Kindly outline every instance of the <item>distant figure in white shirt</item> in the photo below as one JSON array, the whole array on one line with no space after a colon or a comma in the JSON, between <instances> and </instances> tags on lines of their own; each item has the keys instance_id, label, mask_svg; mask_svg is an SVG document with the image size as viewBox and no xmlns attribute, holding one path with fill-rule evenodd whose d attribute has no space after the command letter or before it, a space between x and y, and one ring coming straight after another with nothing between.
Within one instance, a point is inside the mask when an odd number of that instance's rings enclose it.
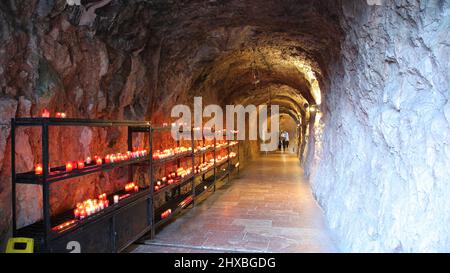
<instances>
[{"instance_id":1,"label":"distant figure in white shirt","mask_svg":"<svg viewBox=\"0 0 450 273\"><path fill-rule=\"evenodd\" d=\"M279 138L278 150L279 149L281 152L283 149L284 143L284 139L283 132L281 132Z\"/></svg>"},{"instance_id":2,"label":"distant figure in white shirt","mask_svg":"<svg viewBox=\"0 0 450 273\"><path fill-rule=\"evenodd\" d=\"M283 146L284 150L287 150L289 146L289 133L286 131L282 132L284 133L284 142Z\"/></svg>"}]
</instances>

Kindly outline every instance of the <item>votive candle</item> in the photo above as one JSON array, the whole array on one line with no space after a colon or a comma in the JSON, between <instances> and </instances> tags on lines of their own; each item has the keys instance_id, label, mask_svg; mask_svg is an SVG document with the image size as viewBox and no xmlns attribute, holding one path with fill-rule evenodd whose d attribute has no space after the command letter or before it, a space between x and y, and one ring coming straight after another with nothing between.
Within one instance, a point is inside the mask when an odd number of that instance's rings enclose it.
<instances>
[{"instance_id":1,"label":"votive candle","mask_svg":"<svg viewBox=\"0 0 450 273\"><path fill-rule=\"evenodd\" d=\"M38 175L42 175L43 171L43 169L42 164L36 164L35 167L35 174Z\"/></svg>"},{"instance_id":2,"label":"votive candle","mask_svg":"<svg viewBox=\"0 0 450 273\"><path fill-rule=\"evenodd\" d=\"M66 165L66 171L68 172L73 170L73 166L72 162L67 162Z\"/></svg>"},{"instance_id":3,"label":"votive candle","mask_svg":"<svg viewBox=\"0 0 450 273\"><path fill-rule=\"evenodd\" d=\"M44 118L48 118L50 117L50 113L48 109L46 108L45 107L42 111L42 115L40 115Z\"/></svg>"},{"instance_id":4,"label":"votive candle","mask_svg":"<svg viewBox=\"0 0 450 273\"><path fill-rule=\"evenodd\" d=\"M78 169L81 169L85 167L85 165L84 161L81 161L81 160L77 162Z\"/></svg>"}]
</instances>

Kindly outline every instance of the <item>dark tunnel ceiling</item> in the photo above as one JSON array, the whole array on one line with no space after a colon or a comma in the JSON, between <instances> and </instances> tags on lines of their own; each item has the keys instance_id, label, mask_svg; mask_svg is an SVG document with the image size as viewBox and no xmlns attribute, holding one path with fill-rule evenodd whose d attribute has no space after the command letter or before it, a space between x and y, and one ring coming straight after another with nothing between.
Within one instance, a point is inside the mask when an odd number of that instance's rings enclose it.
<instances>
[{"instance_id":1,"label":"dark tunnel ceiling","mask_svg":"<svg viewBox=\"0 0 450 273\"><path fill-rule=\"evenodd\" d=\"M298 116L305 114L304 104L320 104L322 95L315 90L326 86L327 71L325 65L339 54L340 30L336 13L339 1L266 0L186 1L140 1L134 0L124 7L114 1L97 12L102 19L97 26L97 34L105 37L112 46L124 50L141 53L160 46L158 87L163 95L169 92L206 96L214 94L222 105L234 102L246 104L267 103L271 96ZM182 88L174 88L163 81L170 81L169 77L179 77L189 82Z\"/></svg>"}]
</instances>

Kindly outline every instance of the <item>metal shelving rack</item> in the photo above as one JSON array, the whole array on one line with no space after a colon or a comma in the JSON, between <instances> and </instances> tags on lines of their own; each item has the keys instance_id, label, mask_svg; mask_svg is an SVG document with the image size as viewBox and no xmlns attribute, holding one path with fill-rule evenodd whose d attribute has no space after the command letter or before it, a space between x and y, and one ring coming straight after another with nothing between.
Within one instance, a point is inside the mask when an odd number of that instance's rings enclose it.
<instances>
[{"instance_id":1,"label":"metal shelving rack","mask_svg":"<svg viewBox=\"0 0 450 273\"><path fill-rule=\"evenodd\" d=\"M166 202L160 207L156 208L153 206L152 210L153 212L153 224L151 228L151 238L153 238L155 233L156 229L172 219L172 218L176 216L181 209L177 207L181 201L189 195L185 194L183 195L179 194L178 197L172 199ZM194 170L195 163L194 158L195 160L194 145L193 130L191 127L189 131L191 135L191 151L175 155L167 158L161 159L154 161L152 157L152 162L151 167L151 181L150 186L152 189L154 191L155 185L154 168L163 164L169 163L170 162L177 161L177 168L180 167L180 160L187 158L191 158L192 163L191 165ZM194 174L190 174L173 184L167 185L157 191L158 192L153 192L153 196L161 194L164 194L169 191L178 191L184 186L190 182L193 183ZM160 213L170 208L174 207L178 208L166 218L158 220ZM159 127L152 133L159 132L170 131L173 127ZM180 141L177 141L177 147L180 147ZM153 145L152 143L151 154L153 154Z\"/></svg>"},{"instance_id":2,"label":"metal shelving rack","mask_svg":"<svg viewBox=\"0 0 450 273\"><path fill-rule=\"evenodd\" d=\"M153 158L154 133L170 130L172 127L154 127L147 121L116 121L66 118L12 118L11 123L11 154L13 225L13 236L31 237L37 239L38 251L49 252L67 252L67 241L80 241L85 252L121 252L132 243L147 233L153 238L155 233L155 228L160 227L175 217L178 213L189 205L194 206L196 199L205 192L204 187L216 187L216 182L226 177L230 178L230 174L235 168L239 173L239 166L231 164L233 159L228 157L227 162L216 163L216 152L226 148L229 157L231 147L229 140L226 147L216 148L216 138L213 139L214 147L203 151L195 151L194 128L190 127L192 151L167 158L155 160ZM144 133L148 135L149 155L141 158L99 165L87 165L82 169L77 169L66 172L64 166L53 167L49 170L49 130L50 126L71 126L102 127L123 126L128 127L128 150L133 150L133 133ZM50 185L57 184L57 182L99 172L106 171L121 167L128 167L129 181L133 181L135 171L137 166L144 166L148 169L150 179L148 187L141 187L137 192L113 205L112 195L124 193L122 191L116 192L108 196L111 204L109 207L82 220L78 220L75 225L61 232L52 231L52 223L57 225L68 219L73 219L72 210L56 215L50 215ZM24 126L41 127L42 155L42 163L43 173L39 176L35 175L33 171L24 173L16 173L15 151L16 147L15 138L16 128ZM196 157L203 156L204 161L206 153L213 153L214 165L208 170L187 176L176 183L155 192L155 184L154 171L156 167L176 160L178 163L185 158L191 158L193 172ZM31 184L40 185L42 189L43 219L28 226L17 228L16 195L16 184ZM192 191L181 194L165 203L159 208L155 208L154 197L169 190L177 189L191 182ZM175 208L168 218L158 219L158 213L168 208ZM227 163L227 170L217 178L217 168ZM187 204L180 205L189 195L193 199ZM239 140L237 145L237 162L239 162ZM197 186L195 182L197 177L201 177L201 183ZM206 175L212 171L213 175L206 179Z\"/></svg>"},{"instance_id":3,"label":"metal shelving rack","mask_svg":"<svg viewBox=\"0 0 450 273\"><path fill-rule=\"evenodd\" d=\"M195 152L194 128L190 127L191 137L191 144L192 146L190 155L192 164L192 170L195 170L195 159L200 156L202 158L201 162L205 162L207 153L213 153L213 166L204 171L198 172L200 173L190 175L171 187L164 187L165 191L173 189L175 187L181 187L191 181L191 191L180 195L172 200L170 200L162 206L154 211L155 218L154 221L155 225L152 229L152 234L154 234L156 228L159 228L171 220L185 208L190 205L194 206L197 199L205 192L204 188L206 185L209 189L212 185L214 192L216 189L216 182L228 177L229 181L229 176L233 168L232 168L231 163L233 159L228 158L227 160L217 164L216 159L217 151L227 148L227 155L229 155L231 147L229 140L226 146L217 148L216 144L217 144L215 135L212 137L213 147ZM227 163L227 171L220 177L217 176L217 168ZM165 211L168 209L172 209L172 213L166 218L159 218L160 213ZM181 207L180 203L188 197L192 197L192 200L188 203ZM196 179L200 177L202 182L196 186ZM206 140L204 136L201 139L203 147L206 143ZM160 131L172 129L170 126L165 128L161 128ZM169 162L174 160L177 158L169 158L164 161ZM238 149L236 154L239 155L239 142L237 142ZM154 178L152 175L152 187L154 187ZM213 173L209 177L205 177L211 172ZM184 155L180 157L188 157L188 155Z\"/></svg>"},{"instance_id":4,"label":"metal shelving rack","mask_svg":"<svg viewBox=\"0 0 450 273\"><path fill-rule=\"evenodd\" d=\"M38 240L37 245L37 250L47 252L60 251L66 247L59 242L65 238L72 239L82 237L83 230L91 230L99 221L109 232L103 236L101 242L87 245L87 251L100 249L99 244L104 243L103 250L110 252L114 252L122 250L140 236L148 231L147 227L140 227L130 232L129 238L118 237L114 221L128 216L123 214L128 207L138 203L148 202L151 207L151 196L148 189L142 188L138 192L114 205L111 195L122 193L122 190L108 196L111 205L103 210L76 222L69 230L61 231L53 231L51 228L74 218L71 210L52 216L50 210L50 186L61 181L116 168L130 166L131 171L133 165L140 163L150 163L150 156L121 162L98 165L94 163L88 164L82 169L75 169L71 171L65 171L65 166L52 167L50 170L49 157L49 128L53 126L76 126L99 127L125 126L129 127L129 147L131 151L131 134L135 131L140 131L150 132L150 123L141 121L110 121L104 120L45 118L13 118L11 122L11 156L12 162L11 166L12 178L13 236L25 236L32 237ZM35 175L34 171L23 173L16 173L15 151L16 147L15 138L16 128L25 126L41 127L42 155L42 175ZM36 184L41 186L42 192L43 220L17 229L16 214L16 184ZM91 241L91 237L86 240Z\"/></svg>"}]
</instances>

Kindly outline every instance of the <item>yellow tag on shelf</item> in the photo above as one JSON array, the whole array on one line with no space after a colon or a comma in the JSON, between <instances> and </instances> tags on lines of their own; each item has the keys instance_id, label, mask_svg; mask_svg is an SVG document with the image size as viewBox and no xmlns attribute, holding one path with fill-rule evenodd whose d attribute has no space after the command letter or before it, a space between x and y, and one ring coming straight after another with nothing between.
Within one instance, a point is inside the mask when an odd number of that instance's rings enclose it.
<instances>
[{"instance_id":1,"label":"yellow tag on shelf","mask_svg":"<svg viewBox=\"0 0 450 273\"><path fill-rule=\"evenodd\" d=\"M34 239L30 238L18 237L14 238L9 239L7 244L6 253L33 253L34 251Z\"/></svg>"}]
</instances>

